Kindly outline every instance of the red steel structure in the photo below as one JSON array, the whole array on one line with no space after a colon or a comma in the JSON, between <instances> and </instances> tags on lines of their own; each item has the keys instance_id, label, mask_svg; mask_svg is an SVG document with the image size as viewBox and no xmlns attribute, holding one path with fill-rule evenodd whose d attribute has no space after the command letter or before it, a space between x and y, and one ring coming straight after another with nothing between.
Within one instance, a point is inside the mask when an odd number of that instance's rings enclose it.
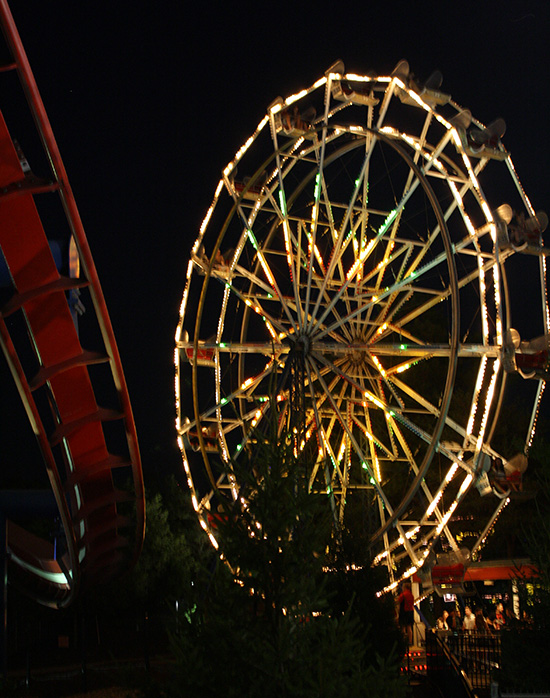
<instances>
[{"instance_id":1,"label":"red steel structure","mask_svg":"<svg viewBox=\"0 0 550 698\"><path fill-rule=\"evenodd\" d=\"M1 70L20 78L12 81L21 88L52 170L46 180L34 176L0 112L0 246L11 282L7 298L0 309L0 342L42 453L64 531L61 549L10 521L6 524L10 578L41 602L54 606L67 606L83 586L91 586L120 573L138 559L143 541L145 518L144 487L136 431L121 362L107 309L85 233L61 157L7 0L0 0L0 19L12 61ZM80 272L68 275L53 255L48 216L41 215L40 203L44 197L59 197L72 248L77 250ZM76 288L89 298L96 317L101 350L92 352L82 346L70 299ZM114 404L100 406L105 390L105 373L110 383ZM116 454L108 437L114 433L112 441L123 444L122 455Z\"/></svg>"}]
</instances>

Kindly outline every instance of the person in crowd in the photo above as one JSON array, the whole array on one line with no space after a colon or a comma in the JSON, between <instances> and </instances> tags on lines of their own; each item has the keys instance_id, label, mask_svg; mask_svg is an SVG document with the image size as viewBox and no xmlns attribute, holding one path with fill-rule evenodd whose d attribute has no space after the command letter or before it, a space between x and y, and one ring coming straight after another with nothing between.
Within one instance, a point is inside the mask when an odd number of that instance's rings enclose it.
<instances>
[{"instance_id":1,"label":"person in crowd","mask_svg":"<svg viewBox=\"0 0 550 698\"><path fill-rule=\"evenodd\" d=\"M401 592L397 599L398 609L398 615L399 625L404 633L410 647L413 643L414 609L414 597L411 590L411 584L404 581Z\"/></svg>"},{"instance_id":2,"label":"person in crowd","mask_svg":"<svg viewBox=\"0 0 550 698\"><path fill-rule=\"evenodd\" d=\"M448 620L449 616L449 612L447 610L443 610L442 614L437 620L436 624L437 630L449 630Z\"/></svg>"},{"instance_id":3,"label":"person in crowd","mask_svg":"<svg viewBox=\"0 0 550 698\"><path fill-rule=\"evenodd\" d=\"M460 611L456 606L450 610L447 622L449 629L454 632L457 632L462 629L461 616Z\"/></svg>"},{"instance_id":4,"label":"person in crowd","mask_svg":"<svg viewBox=\"0 0 550 698\"><path fill-rule=\"evenodd\" d=\"M465 608L463 624L463 630L470 632L476 630L476 619L474 614L472 611L471 607L467 605Z\"/></svg>"},{"instance_id":5,"label":"person in crowd","mask_svg":"<svg viewBox=\"0 0 550 698\"><path fill-rule=\"evenodd\" d=\"M503 463L501 458L495 458L492 462L491 468L489 474L489 479L491 484L496 491L502 494L507 493L510 489L506 476Z\"/></svg>"},{"instance_id":6,"label":"person in crowd","mask_svg":"<svg viewBox=\"0 0 550 698\"><path fill-rule=\"evenodd\" d=\"M493 621L493 627L496 631L502 629L506 622L504 607L502 602L498 602L496 608L495 617Z\"/></svg>"},{"instance_id":7,"label":"person in crowd","mask_svg":"<svg viewBox=\"0 0 550 698\"><path fill-rule=\"evenodd\" d=\"M489 625L485 617L481 608L477 608L475 612L475 628L476 632L486 634L490 632Z\"/></svg>"}]
</instances>

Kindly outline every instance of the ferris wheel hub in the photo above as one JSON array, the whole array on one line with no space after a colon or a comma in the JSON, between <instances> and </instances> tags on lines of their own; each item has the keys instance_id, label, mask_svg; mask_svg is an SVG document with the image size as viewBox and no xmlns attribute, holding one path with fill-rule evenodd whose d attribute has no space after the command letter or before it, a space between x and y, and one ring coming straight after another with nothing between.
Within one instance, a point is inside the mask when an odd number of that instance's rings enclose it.
<instances>
[{"instance_id":1,"label":"ferris wheel hub","mask_svg":"<svg viewBox=\"0 0 550 698\"><path fill-rule=\"evenodd\" d=\"M357 334L349 345L346 357L350 364L356 368L368 366L368 352L366 338L361 334Z\"/></svg>"},{"instance_id":2,"label":"ferris wheel hub","mask_svg":"<svg viewBox=\"0 0 550 698\"><path fill-rule=\"evenodd\" d=\"M309 336L305 333L298 335L294 344L294 353L301 355L304 359L309 353L311 344Z\"/></svg>"}]
</instances>

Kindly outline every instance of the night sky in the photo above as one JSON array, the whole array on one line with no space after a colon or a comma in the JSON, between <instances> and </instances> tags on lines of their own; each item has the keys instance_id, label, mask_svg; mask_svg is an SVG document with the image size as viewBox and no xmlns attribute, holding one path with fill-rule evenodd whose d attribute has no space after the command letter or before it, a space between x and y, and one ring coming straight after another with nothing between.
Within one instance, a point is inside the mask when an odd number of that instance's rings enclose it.
<instances>
[{"instance_id":1,"label":"night sky","mask_svg":"<svg viewBox=\"0 0 550 698\"><path fill-rule=\"evenodd\" d=\"M418 77L427 77L436 67L444 73L443 89L485 124L502 115L508 126L503 142L511 152L522 182L536 209L550 210L550 145L548 133L550 4L545 0L508 0L477 2L377 2L333 3L330 12L325 3L257 3L103 0L12 1L12 10L55 133L92 250L118 342L135 415L145 469L177 470L180 461L174 437L173 360L174 337L189 251L223 168L255 127L276 95L286 96L314 82L337 58L344 60L347 71L388 73L404 57Z\"/></svg>"}]
</instances>

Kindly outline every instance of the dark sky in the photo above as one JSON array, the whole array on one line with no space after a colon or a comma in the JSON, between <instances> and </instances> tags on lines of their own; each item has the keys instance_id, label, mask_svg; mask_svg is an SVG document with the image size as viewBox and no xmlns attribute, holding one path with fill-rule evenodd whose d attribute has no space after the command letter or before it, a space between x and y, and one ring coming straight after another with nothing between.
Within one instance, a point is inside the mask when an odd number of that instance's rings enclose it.
<instances>
[{"instance_id":1,"label":"dark sky","mask_svg":"<svg viewBox=\"0 0 550 698\"><path fill-rule=\"evenodd\" d=\"M255 3L113 0L27 0L11 5L64 160L103 287L125 369L146 469L163 465L177 469L179 460L175 445L173 395L173 353L174 335L189 252L222 169L256 126L272 99L309 85L340 57L353 72L389 72L401 58L407 58L415 74L425 77L437 67L444 73L444 89L485 124L501 115L509 125L504 140L534 206L549 210L550 148L548 133L550 4L545 0L508 0L476 2L361 2L315 3Z\"/></svg>"}]
</instances>

